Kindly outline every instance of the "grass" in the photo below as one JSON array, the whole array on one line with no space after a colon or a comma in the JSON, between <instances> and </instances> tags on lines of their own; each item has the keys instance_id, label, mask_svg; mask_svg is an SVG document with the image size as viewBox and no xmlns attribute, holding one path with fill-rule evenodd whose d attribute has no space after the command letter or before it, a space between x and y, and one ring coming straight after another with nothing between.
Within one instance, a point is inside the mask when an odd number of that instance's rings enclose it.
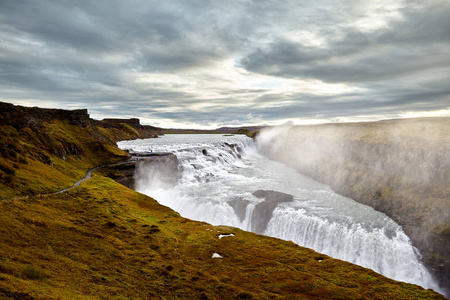
<instances>
[{"instance_id":1,"label":"grass","mask_svg":"<svg viewBox=\"0 0 450 300\"><path fill-rule=\"evenodd\" d=\"M126 153L115 146L115 140L121 138L137 138L130 129L123 132L118 128L108 129L94 126L86 129L79 126L70 125L66 122L56 120L51 123L44 123L44 130L33 130L29 128L19 129L6 125L0 126L1 141L0 146L0 199L8 199L25 195L32 195L48 193L69 187L76 181L84 177L87 170L99 165L120 161L127 157Z\"/></svg>"},{"instance_id":2,"label":"grass","mask_svg":"<svg viewBox=\"0 0 450 300\"><path fill-rule=\"evenodd\" d=\"M43 273L42 269L33 265L27 265L23 267L20 273L21 276L26 279L33 280L42 280L44 276Z\"/></svg>"}]
</instances>

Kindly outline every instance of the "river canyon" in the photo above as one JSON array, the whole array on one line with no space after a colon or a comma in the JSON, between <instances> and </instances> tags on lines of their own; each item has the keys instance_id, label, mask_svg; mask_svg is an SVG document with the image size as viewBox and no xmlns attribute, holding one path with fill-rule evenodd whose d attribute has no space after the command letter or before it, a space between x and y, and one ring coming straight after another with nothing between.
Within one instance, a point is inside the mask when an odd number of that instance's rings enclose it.
<instances>
[{"instance_id":1,"label":"river canyon","mask_svg":"<svg viewBox=\"0 0 450 300\"><path fill-rule=\"evenodd\" d=\"M171 208L190 219L208 222L214 225L228 225L257 233L292 241L298 244L339 259L345 260L371 269L393 279L416 284L444 293L442 289L421 261L421 254L412 244L410 239L400 225L383 213L335 192L328 186L300 173L287 162L273 159L275 143L270 143L270 134L258 144L244 135L227 136L219 135L168 135L155 139L146 139L118 142L120 148L139 155L172 153L177 156L178 166L175 170L159 164L139 164L135 173L136 190L155 198L158 202Z\"/></svg>"}]
</instances>

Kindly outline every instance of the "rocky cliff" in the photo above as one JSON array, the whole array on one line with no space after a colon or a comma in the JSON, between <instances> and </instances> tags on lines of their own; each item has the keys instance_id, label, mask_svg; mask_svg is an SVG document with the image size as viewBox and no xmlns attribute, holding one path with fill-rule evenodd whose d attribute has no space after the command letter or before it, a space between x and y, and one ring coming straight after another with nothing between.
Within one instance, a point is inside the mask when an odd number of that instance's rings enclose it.
<instances>
[{"instance_id":1,"label":"rocky cliff","mask_svg":"<svg viewBox=\"0 0 450 300\"><path fill-rule=\"evenodd\" d=\"M87 109L70 110L54 109L46 109L35 107L30 107L16 106L10 103L0 102L0 125L10 125L19 128L23 128L27 127L32 128L42 128L44 122L50 122L55 119L60 120L67 121L72 125L78 125L84 127L91 125L94 121L90 119Z\"/></svg>"},{"instance_id":2,"label":"rocky cliff","mask_svg":"<svg viewBox=\"0 0 450 300\"><path fill-rule=\"evenodd\" d=\"M123 125L125 124L136 130L139 134L141 138L155 138L163 134L163 129L161 128L156 127L148 125L142 125L140 124L140 120L136 118L124 119L120 119L106 118L100 121L104 123L105 124L109 124L117 126Z\"/></svg>"},{"instance_id":3,"label":"rocky cliff","mask_svg":"<svg viewBox=\"0 0 450 300\"><path fill-rule=\"evenodd\" d=\"M274 128L262 132L255 138L262 151L271 158L278 160L319 181L327 184L337 192L385 213L401 225L414 244L421 252L425 263L439 279L442 287L450 286L450 118L431 118L399 120L369 123L336 124Z\"/></svg>"}]
</instances>

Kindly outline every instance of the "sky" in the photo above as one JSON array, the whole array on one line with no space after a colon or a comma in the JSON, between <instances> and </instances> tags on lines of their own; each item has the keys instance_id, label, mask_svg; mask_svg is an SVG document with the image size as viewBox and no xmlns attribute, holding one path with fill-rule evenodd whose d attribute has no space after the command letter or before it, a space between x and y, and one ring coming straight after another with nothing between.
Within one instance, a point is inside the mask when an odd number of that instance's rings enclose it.
<instances>
[{"instance_id":1,"label":"sky","mask_svg":"<svg viewBox=\"0 0 450 300\"><path fill-rule=\"evenodd\" d=\"M0 101L27 106L72 109L87 108L94 119L140 117L141 123L168 128L210 128L245 125L310 124L330 122L371 121L396 118L430 116L450 116L450 0L374 0L370 1L350 0L222 0L158 0L59 0L0 0Z\"/></svg>"}]
</instances>

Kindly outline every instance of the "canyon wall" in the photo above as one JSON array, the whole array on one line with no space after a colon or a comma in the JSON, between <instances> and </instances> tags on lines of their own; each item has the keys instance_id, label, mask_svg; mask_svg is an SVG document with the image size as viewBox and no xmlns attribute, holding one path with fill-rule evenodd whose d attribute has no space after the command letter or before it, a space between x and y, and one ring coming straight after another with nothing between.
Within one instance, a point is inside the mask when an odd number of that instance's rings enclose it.
<instances>
[{"instance_id":1,"label":"canyon wall","mask_svg":"<svg viewBox=\"0 0 450 300\"><path fill-rule=\"evenodd\" d=\"M385 213L401 225L413 243L421 252L424 262L439 280L442 287L450 286L450 122L450 118L421 118L368 123L334 124L270 128L262 131L255 137L260 151L271 158L282 162L296 169L300 172L328 185L337 192Z\"/></svg>"}]
</instances>

